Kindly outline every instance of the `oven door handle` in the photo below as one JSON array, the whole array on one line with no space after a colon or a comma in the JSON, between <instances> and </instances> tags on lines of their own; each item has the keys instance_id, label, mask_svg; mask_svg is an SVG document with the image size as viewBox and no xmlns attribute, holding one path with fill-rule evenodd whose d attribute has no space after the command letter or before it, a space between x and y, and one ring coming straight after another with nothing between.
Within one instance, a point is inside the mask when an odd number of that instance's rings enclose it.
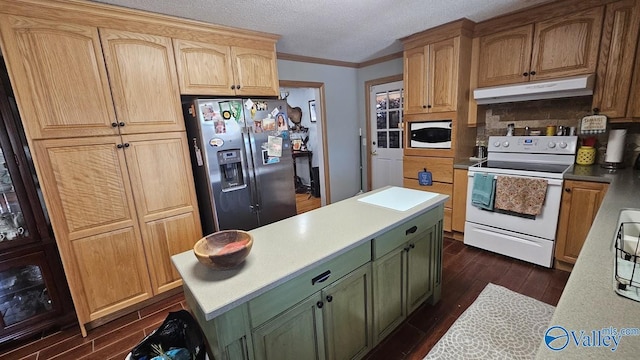
<instances>
[{"instance_id":1,"label":"oven door handle","mask_svg":"<svg viewBox=\"0 0 640 360\"><path fill-rule=\"evenodd\" d=\"M563 184L563 179L559 179L539 178L542 179L547 180L549 186L562 186ZM489 173L476 172L479 173L485 175L487 174L497 176L495 177L506 176L512 177L529 178L535 179L539 177L524 176L518 175L497 174ZM473 179L475 172L468 172L468 177L472 179Z\"/></svg>"}]
</instances>

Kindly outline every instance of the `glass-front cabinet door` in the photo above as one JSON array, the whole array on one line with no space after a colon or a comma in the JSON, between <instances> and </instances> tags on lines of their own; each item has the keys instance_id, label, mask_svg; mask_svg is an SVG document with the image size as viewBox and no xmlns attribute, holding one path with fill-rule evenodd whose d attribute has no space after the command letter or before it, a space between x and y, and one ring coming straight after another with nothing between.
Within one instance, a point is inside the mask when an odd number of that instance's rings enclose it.
<instances>
[{"instance_id":1,"label":"glass-front cabinet door","mask_svg":"<svg viewBox=\"0 0 640 360\"><path fill-rule=\"evenodd\" d=\"M49 328L68 325L75 317L66 280L55 241L40 194L38 182L15 100L8 80L6 71L0 57L0 346L15 340L23 339Z\"/></svg>"},{"instance_id":2,"label":"glass-front cabinet door","mask_svg":"<svg viewBox=\"0 0 640 360\"><path fill-rule=\"evenodd\" d=\"M12 177L7 165L4 152L0 152L0 242L18 241L30 236L29 230L26 226L24 217L14 186Z\"/></svg>"},{"instance_id":3,"label":"glass-front cabinet door","mask_svg":"<svg viewBox=\"0 0 640 360\"><path fill-rule=\"evenodd\" d=\"M56 309L50 295L50 289L51 279L48 278L49 270L45 260L44 253L40 252L19 257L0 263L0 323L5 331L25 321L35 321Z\"/></svg>"}]
</instances>

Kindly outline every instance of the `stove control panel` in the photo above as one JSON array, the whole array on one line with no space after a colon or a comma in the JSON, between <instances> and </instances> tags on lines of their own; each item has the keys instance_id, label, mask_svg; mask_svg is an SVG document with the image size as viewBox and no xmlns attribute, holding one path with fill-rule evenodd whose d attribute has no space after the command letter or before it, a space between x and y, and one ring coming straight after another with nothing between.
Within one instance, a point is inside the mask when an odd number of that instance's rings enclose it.
<instances>
[{"instance_id":1,"label":"stove control panel","mask_svg":"<svg viewBox=\"0 0 640 360\"><path fill-rule=\"evenodd\" d=\"M558 154L575 155L577 147L577 136L491 136L488 143L490 144L488 152L523 153L535 153Z\"/></svg>"}]
</instances>

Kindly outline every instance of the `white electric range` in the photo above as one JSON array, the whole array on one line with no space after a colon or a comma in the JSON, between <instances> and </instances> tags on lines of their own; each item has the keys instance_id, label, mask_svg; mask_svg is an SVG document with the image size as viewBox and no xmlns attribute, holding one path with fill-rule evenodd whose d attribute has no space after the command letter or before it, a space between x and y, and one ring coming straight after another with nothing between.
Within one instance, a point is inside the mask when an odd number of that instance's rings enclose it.
<instances>
[{"instance_id":1,"label":"white electric range","mask_svg":"<svg viewBox=\"0 0 640 360\"><path fill-rule=\"evenodd\" d=\"M564 173L574 164L577 145L577 136L489 136L487 160L468 168L469 179L467 193L467 202L464 243L470 245L547 267L552 267L554 246L559 214ZM547 190L541 213L532 218L481 209L472 204L473 179L476 174L491 174L497 177L504 176L544 179L547 183Z\"/></svg>"}]
</instances>

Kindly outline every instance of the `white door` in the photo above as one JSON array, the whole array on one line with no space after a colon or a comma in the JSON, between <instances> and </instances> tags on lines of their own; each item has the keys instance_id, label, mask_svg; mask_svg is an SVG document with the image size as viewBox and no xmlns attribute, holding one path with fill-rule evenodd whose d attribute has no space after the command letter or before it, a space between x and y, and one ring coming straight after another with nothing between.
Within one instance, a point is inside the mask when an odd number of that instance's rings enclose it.
<instances>
[{"instance_id":1,"label":"white door","mask_svg":"<svg viewBox=\"0 0 640 360\"><path fill-rule=\"evenodd\" d=\"M371 114L370 125L371 132L369 136L371 143L371 158L372 190L389 185L403 186L403 133L402 128L403 110L403 81L395 82L372 86L370 93Z\"/></svg>"}]
</instances>

